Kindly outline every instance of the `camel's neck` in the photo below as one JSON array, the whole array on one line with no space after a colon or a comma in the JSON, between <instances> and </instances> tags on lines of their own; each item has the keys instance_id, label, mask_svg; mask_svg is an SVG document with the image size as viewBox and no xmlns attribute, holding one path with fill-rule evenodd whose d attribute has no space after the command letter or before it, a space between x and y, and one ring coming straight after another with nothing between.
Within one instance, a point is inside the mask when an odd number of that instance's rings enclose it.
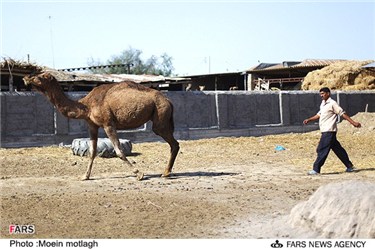
<instances>
[{"instance_id":1,"label":"camel's neck","mask_svg":"<svg viewBox=\"0 0 375 250\"><path fill-rule=\"evenodd\" d=\"M68 98L67 97L64 93L59 85L55 85L55 88L51 89L47 92L45 93L46 95L49 99L62 114L67 117L75 119L84 119L88 114L88 107L83 104L77 101L74 101Z\"/></svg>"}]
</instances>

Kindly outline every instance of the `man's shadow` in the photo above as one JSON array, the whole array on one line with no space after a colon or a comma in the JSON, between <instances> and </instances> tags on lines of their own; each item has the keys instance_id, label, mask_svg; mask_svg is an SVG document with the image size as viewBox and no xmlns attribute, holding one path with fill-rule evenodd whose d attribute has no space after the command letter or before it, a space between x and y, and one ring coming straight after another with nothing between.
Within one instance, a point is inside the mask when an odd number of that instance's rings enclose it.
<instances>
[{"instance_id":1,"label":"man's shadow","mask_svg":"<svg viewBox=\"0 0 375 250\"><path fill-rule=\"evenodd\" d=\"M354 172L349 172L352 173L356 173L370 171L375 171L375 168L361 168L363 169L359 169L352 171ZM324 173L321 175L336 175L344 173L347 173L344 171L340 172L336 172Z\"/></svg>"}]
</instances>

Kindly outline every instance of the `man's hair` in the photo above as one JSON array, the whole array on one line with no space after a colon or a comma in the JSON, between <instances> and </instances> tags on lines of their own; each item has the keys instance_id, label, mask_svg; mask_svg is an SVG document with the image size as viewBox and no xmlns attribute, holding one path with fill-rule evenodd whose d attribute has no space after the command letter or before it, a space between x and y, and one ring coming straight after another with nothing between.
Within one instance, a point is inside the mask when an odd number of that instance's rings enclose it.
<instances>
[{"instance_id":1,"label":"man's hair","mask_svg":"<svg viewBox=\"0 0 375 250\"><path fill-rule=\"evenodd\" d=\"M324 87L320 89L319 92L321 92L330 93L330 89L328 87Z\"/></svg>"}]
</instances>

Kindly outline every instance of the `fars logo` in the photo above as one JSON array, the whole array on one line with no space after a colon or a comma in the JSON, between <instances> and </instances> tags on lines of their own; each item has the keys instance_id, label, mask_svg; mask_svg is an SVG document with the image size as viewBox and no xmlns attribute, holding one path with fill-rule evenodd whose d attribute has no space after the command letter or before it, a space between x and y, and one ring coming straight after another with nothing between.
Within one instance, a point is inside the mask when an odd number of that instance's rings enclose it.
<instances>
[{"instance_id":1,"label":"fars logo","mask_svg":"<svg viewBox=\"0 0 375 250\"><path fill-rule=\"evenodd\" d=\"M9 234L34 234L35 232L35 226L33 225L9 225Z\"/></svg>"}]
</instances>

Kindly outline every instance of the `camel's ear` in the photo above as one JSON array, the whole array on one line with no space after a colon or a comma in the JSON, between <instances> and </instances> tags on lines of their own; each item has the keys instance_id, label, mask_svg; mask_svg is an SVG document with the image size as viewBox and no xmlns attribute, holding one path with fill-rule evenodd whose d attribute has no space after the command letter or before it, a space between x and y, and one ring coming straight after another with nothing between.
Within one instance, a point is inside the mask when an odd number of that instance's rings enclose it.
<instances>
[{"instance_id":1,"label":"camel's ear","mask_svg":"<svg viewBox=\"0 0 375 250\"><path fill-rule=\"evenodd\" d=\"M27 75L23 77L23 81L26 86L30 84L30 75Z\"/></svg>"},{"instance_id":2,"label":"camel's ear","mask_svg":"<svg viewBox=\"0 0 375 250\"><path fill-rule=\"evenodd\" d=\"M51 73L47 72L43 74L43 78L47 79L47 80L51 81L55 79L52 75Z\"/></svg>"}]
</instances>

